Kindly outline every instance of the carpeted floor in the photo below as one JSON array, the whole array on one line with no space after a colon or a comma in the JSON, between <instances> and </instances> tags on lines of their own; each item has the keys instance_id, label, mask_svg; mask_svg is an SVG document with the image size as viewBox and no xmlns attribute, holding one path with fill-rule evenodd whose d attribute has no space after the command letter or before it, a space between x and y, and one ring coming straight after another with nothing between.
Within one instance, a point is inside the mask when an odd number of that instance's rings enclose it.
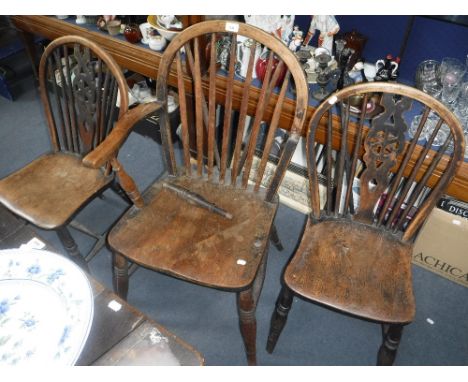
<instances>
[{"instance_id":1,"label":"carpeted floor","mask_svg":"<svg viewBox=\"0 0 468 382\"><path fill-rule=\"evenodd\" d=\"M273 354L268 354L265 349L270 318L279 289L282 270L295 247L306 216L281 205L276 220L279 234L285 248L281 253L272 247L269 254L266 280L257 310L258 330L258 365L374 365L381 338L380 325L345 316L296 298L286 326ZM128 301L133 305L197 348L205 357L207 365L247 365L238 326L235 295L190 284L139 268L131 278ZM468 289L413 265L417 314L414 322L405 329L395 365L468 365ZM49 138L37 90L30 76L15 84L16 101L12 102L0 97L0 178L21 167L49 149ZM163 171L158 143L133 132L120 152L119 158L127 170L135 179L140 189L144 189ZM106 231L126 208L124 202L110 191L105 191L104 198L94 200L77 216L77 220L100 232ZM111 260L109 250L103 249L90 263L92 274L105 285L111 288ZM88 252L94 241L80 232L71 230L82 252ZM63 250L54 232L39 230L40 234L59 249Z\"/></svg>"}]
</instances>

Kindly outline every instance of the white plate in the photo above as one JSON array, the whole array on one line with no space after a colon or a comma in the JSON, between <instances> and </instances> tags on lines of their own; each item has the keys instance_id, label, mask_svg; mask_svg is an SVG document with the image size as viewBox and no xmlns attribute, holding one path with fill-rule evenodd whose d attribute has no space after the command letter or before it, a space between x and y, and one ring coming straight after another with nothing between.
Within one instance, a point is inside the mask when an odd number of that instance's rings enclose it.
<instances>
[{"instance_id":1,"label":"white plate","mask_svg":"<svg viewBox=\"0 0 468 382\"><path fill-rule=\"evenodd\" d=\"M92 323L94 306L92 289L86 275L76 264L64 257L47 251L28 249L12 249L0 251L0 365L73 365L78 358L87 339Z\"/></svg>"}]
</instances>

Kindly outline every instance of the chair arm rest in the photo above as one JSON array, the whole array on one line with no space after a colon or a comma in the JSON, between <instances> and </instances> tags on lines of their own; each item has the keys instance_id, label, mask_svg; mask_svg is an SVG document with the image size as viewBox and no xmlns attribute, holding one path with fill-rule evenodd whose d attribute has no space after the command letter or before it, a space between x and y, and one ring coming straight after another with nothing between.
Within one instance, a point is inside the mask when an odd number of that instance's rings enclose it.
<instances>
[{"instance_id":1,"label":"chair arm rest","mask_svg":"<svg viewBox=\"0 0 468 382\"><path fill-rule=\"evenodd\" d=\"M119 119L109 135L93 150L83 158L82 162L86 167L99 168L112 158L113 155L117 152L128 136L135 123L148 115L158 110L164 105L158 102L150 102L152 103L141 104L134 108L128 111Z\"/></svg>"}]
</instances>

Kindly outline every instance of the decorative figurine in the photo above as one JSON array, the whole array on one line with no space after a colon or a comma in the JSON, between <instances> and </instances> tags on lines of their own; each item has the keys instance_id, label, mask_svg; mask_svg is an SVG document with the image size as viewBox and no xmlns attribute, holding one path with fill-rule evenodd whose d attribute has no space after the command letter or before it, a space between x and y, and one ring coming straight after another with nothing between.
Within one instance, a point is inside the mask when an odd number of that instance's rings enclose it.
<instances>
[{"instance_id":1,"label":"decorative figurine","mask_svg":"<svg viewBox=\"0 0 468 382\"><path fill-rule=\"evenodd\" d=\"M289 43L291 36L293 32L293 28L295 16L293 15L244 15L245 22L248 24L253 25L265 31L274 35L282 40L287 44Z\"/></svg>"},{"instance_id":2,"label":"decorative figurine","mask_svg":"<svg viewBox=\"0 0 468 382\"><path fill-rule=\"evenodd\" d=\"M224 36L218 43L217 52L217 62L219 62L221 66L221 69L227 71L228 69L230 55L231 43L232 43L229 37L228 36Z\"/></svg>"},{"instance_id":3,"label":"decorative figurine","mask_svg":"<svg viewBox=\"0 0 468 382\"><path fill-rule=\"evenodd\" d=\"M83 15L77 15L76 18L76 24L85 24L86 22L86 17Z\"/></svg>"},{"instance_id":4,"label":"decorative figurine","mask_svg":"<svg viewBox=\"0 0 468 382\"><path fill-rule=\"evenodd\" d=\"M250 57L251 47L254 42L252 39L248 39L243 36L238 36L237 49L237 53L236 74L243 78L247 77L247 73ZM256 43L254 60L254 64L257 61L262 52L260 43ZM253 72L253 78L257 78L255 70ZM242 39L239 38L242 37Z\"/></svg>"},{"instance_id":5,"label":"decorative figurine","mask_svg":"<svg viewBox=\"0 0 468 382\"><path fill-rule=\"evenodd\" d=\"M281 36L279 31L281 28L281 15L244 15L244 20L245 19L246 23L257 27L269 33L271 33L279 37Z\"/></svg>"},{"instance_id":6,"label":"decorative figurine","mask_svg":"<svg viewBox=\"0 0 468 382\"><path fill-rule=\"evenodd\" d=\"M376 65L376 72L375 81L395 81L399 75L398 71L400 59L399 57L393 58L392 54L387 54L386 58L377 60Z\"/></svg>"},{"instance_id":7,"label":"decorative figurine","mask_svg":"<svg viewBox=\"0 0 468 382\"><path fill-rule=\"evenodd\" d=\"M318 47L322 47L326 48L331 53L333 49L333 38L335 34L337 34L340 28L338 23L335 17L331 15L313 15L312 18L309 30L303 43L304 45L308 45L310 41L315 34L315 30L319 30L320 34L318 40Z\"/></svg>"},{"instance_id":8,"label":"decorative figurine","mask_svg":"<svg viewBox=\"0 0 468 382\"><path fill-rule=\"evenodd\" d=\"M294 29L292 33L291 40L289 44L289 49L294 52L298 50L301 45L303 41L303 32L299 30L299 26L294 26Z\"/></svg>"},{"instance_id":9,"label":"decorative figurine","mask_svg":"<svg viewBox=\"0 0 468 382\"><path fill-rule=\"evenodd\" d=\"M291 39L291 35L294 34L294 30L297 28L294 25L295 16L296 15L282 15L280 20L279 23L279 29L276 31L279 31L279 38L283 40L285 43L289 43ZM302 36L302 30L301 32L301 38Z\"/></svg>"}]
</instances>

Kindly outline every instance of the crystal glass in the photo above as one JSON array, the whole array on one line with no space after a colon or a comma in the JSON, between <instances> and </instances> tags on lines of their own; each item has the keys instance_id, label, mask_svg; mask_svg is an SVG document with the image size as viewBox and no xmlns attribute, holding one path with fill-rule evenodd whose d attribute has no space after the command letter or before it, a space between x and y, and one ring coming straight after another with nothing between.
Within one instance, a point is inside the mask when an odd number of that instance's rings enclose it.
<instances>
[{"instance_id":1,"label":"crystal glass","mask_svg":"<svg viewBox=\"0 0 468 382\"><path fill-rule=\"evenodd\" d=\"M440 119L438 115L433 112L430 112L426 122L424 126L422 134L424 134L427 141L429 141ZM440 128L432 143L432 146L442 146L445 142L447 138L450 134L450 128L444 123ZM449 145L449 149L453 149L453 144L452 141Z\"/></svg>"},{"instance_id":2,"label":"crystal glass","mask_svg":"<svg viewBox=\"0 0 468 382\"><path fill-rule=\"evenodd\" d=\"M336 48L335 49L335 53L336 59L339 63L339 59L343 50L347 43L346 41L342 39L339 39L335 41Z\"/></svg>"},{"instance_id":3,"label":"crystal glass","mask_svg":"<svg viewBox=\"0 0 468 382\"><path fill-rule=\"evenodd\" d=\"M414 138L415 135L419 126L419 124L421 120L422 115L421 114L417 114L419 115L414 116L412 120L411 124L408 130L408 133L411 138ZM423 130L420 135L418 140L425 139L425 136L424 127Z\"/></svg>"},{"instance_id":4,"label":"crystal glass","mask_svg":"<svg viewBox=\"0 0 468 382\"><path fill-rule=\"evenodd\" d=\"M433 60L425 60L420 63L417 68L416 73L415 79L416 87L417 88L434 97L438 98L442 90L442 86L439 80L439 74L440 62Z\"/></svg>"},{"instance_id":5,"label":"crystal glass","mask_svg":"<svg viewBox=\"0 0 468 382\"><path fill-rule=\"evenodd\" d=\"M465 80L461 83L460 87L460 91L458 101L456 106L455 109L456 114L460 115L464 117L468 117L468 76L465 76Z\"/></svg>"},{"instance_id":6,"label":"crystal glass","mask_svg":"<svg viewBox=\"0 0 468 382\"><path fill-rule=\"evenodd\" d=\"M444 58L441 63L439 73L440 71L440 79L442 86L441 101L448 105L452 106L455 102L461 90L460 84L466 71L466 65L459 60L455 58Z\"/></svg>"}]
</instances>

